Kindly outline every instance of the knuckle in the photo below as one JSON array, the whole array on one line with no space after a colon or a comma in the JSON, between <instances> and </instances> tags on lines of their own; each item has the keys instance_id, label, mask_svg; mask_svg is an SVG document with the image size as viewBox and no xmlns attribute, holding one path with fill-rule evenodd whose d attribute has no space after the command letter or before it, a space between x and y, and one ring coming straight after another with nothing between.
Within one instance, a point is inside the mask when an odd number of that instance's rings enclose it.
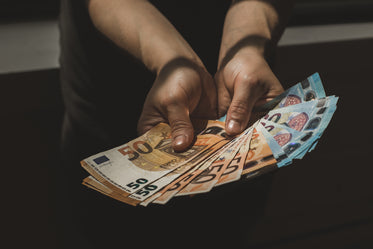
<instances>
[{"instance_id":1,"label":"knuckle","mask_svg":"<svg viewBox=\"0 0 373 249\"><path fill-rule=\"evenodd\" d=\"M261 87L261 82L256 74L252 74L244 73L246 74L242 74L240 81L241 82L251 88Z\"/></svg>"},{"instance_id":2,"label":"knuckle","mask_svg":"<svg viewBox=\"0 0 373 249\"><path fill-rule=\"evenodd\" d=\"M268 85L267 85L265 80L259 77L259 75L255 74L243 74L238 81L237 89L235 90L239 89L243 91L248 93L248 97L255 98L259 96L257 95L261 95L268 91Z\"/></svg>"},{"instance_id":3,"label":"knuckle","mask_svg":"<svg viewBox=\"0 0 373 249\"><path fill-rule=\"evenodd\" d=\"M179 105L184 96L179 92L171 91L167 92L166 92L162 94L161 93L160 100L160 105L166 109L171 106Z\"/></svg>"}]
</instances>

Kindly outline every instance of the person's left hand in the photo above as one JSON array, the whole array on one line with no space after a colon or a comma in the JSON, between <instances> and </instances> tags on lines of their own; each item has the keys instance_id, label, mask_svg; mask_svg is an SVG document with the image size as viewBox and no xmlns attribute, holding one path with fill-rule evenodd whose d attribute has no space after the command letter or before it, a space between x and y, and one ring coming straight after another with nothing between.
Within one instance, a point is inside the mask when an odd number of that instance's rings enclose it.
<instances>
[{"instance_id":1,"label":"person's left hand","mask_svg":"<svg viewBox=\"0 0 373 249\"><path fill-rule=\"evenodd\" d=\"M218 104L219 116L223 116L226 112L226 132L230 135L236 135L243 131L247 126L250 120L252 110L254 106L258 106L270 101L279 94L284 91L282 86L274 74L261 53L254 48L248 47L244 47L239 50L225 65L223 64L216 74L215 79L217 85L218 95Z\"/></svg>"}]
</instances>

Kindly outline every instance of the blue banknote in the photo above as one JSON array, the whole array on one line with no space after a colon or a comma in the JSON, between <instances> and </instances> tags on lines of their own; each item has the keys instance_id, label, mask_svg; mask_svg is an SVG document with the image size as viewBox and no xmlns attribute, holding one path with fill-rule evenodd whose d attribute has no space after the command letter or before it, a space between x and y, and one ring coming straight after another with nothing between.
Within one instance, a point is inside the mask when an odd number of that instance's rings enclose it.
<instances>
[{"instance_id":1,"label":"blue banknote","mask_svg":"<svg viewBox=\"0 0 373 249\"><path fill-rule=\"evenodd\" d=\"M291 158L301 159L304 155L315 147L318 140L329 123L336 109L336 105L339 97L331 96L300 104L277 109L271 111L264 117L262 122L269 124L276 123L302 133L296 133L301 135L298 141L286 145L282 148L288 156L291 154ZM295 135L294 131L293 135Z\"/></svg>"},{"instance_id":2,"label":"blue banknote","mask_svg":"<svg viewBox=\"0 0 373 249\"><path fill-rule=\"evenodd\" d=\"M256 129L262 133L265 138L267 143L269 146L271 150L273 155L277 162L277 166L280 167L286 166L292 163L292 160L285 152L275 139L262 124L257 124Z\"/></svg>"},{"instance_id":3,"label":"blue banknote","mask_svg":"<svg viewBox=\"0 0 373 249\"><path fill-rule=\"evenodd\" d=\"M300 159L309 151L309 145L305 142L310 139L306 133L295 130L285 125L262 119L260 125L266 129L264 131L267 142L271 148L273 147L276 152L285 153L289 161L296 159ZM275 140L278 144L273 145ZM282 147L280 152L278 146ZM305 140L304 140L305 136L309 139ZM285 165L279 165L280 167Z\"/></svg>"},{"instance_id":4,"label":"blue banknote","mask_svg":"<svg viewBox=\"0 0 373 249\"><path fill-rule=\"evenodd\" d=\"M269 102L263 105L258 107L254 107L254 112L267 112L274 109L285 107L298 104L317 99L326 97L322 82L318 73L316 72L302 81L293 86ZM224 123L226 119L226 115L218 120Z\"/></svg>"},{"instance_id":5,"label":"blue banknote","mask_svg":"<svg viewBox=\"0 0 373 249\"><path fill-rule=\"evenodd\" d=\"M316 72L302 81L293 86L269 102L261 106L254 109L254 111L261 111L259 112L268 111L275 109L285 107L302 103L317 99L326 97L322 82L318 73Z\"/></svg>"}]
</instances>

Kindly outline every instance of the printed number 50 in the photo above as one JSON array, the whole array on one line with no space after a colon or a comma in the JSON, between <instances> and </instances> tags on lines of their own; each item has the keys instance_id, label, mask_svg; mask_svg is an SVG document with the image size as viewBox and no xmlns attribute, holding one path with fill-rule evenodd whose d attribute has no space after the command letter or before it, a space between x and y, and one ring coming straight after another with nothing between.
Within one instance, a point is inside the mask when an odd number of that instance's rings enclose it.
<instances>
[{"instance_id":1,"label":"printed number 50","mask_svg":"<svg viewBox=\"0 0 373 249\"><path fill-rule=\"evenodd\" d=\"M148 180L143 178L140 178L138 179L134 182L132 182L126 185L127 186L133 189L136 189L140 187L140 185L145 184L149 181Z\"/></svg>"}]
</instances>

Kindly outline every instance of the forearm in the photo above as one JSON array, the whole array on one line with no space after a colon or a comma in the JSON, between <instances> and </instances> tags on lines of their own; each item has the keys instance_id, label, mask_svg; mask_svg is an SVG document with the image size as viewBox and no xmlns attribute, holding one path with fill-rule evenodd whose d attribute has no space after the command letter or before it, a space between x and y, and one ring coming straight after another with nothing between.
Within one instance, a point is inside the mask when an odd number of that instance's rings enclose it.
<instances>
[{"instance_id":1,"label":"forearm","mask_svg":"<svg viewBox=\"0 0 373 249\"><path fill-rule=\"evenodd\" d=\"M226 57L240 49L245 49L260 53L265 56L269 53L272 48L276 45L285 27L292 5L292 1L288 0L277 1L263 0L262 1L258 0L237 1L233 0L231 8L228 10L224 24L222 41L219 56L219 68L223 60Z\"/></svg>"},{"instance_id":2,"label":"forearm","mask_svg":"<svg viewBox=\"0 0 373 249\"><path fill-rule=\"evenodd\" d=\"M88 0L88 7L91 18L95 26L99 30L119 47L125 50L143 62L148 69L155 72L159 72L163 66L173 59L182 57L191 60L199 65L203 64L188 44L168 20L152 5L148 1L142 0Z\"/></svg>"}]
</instances>

